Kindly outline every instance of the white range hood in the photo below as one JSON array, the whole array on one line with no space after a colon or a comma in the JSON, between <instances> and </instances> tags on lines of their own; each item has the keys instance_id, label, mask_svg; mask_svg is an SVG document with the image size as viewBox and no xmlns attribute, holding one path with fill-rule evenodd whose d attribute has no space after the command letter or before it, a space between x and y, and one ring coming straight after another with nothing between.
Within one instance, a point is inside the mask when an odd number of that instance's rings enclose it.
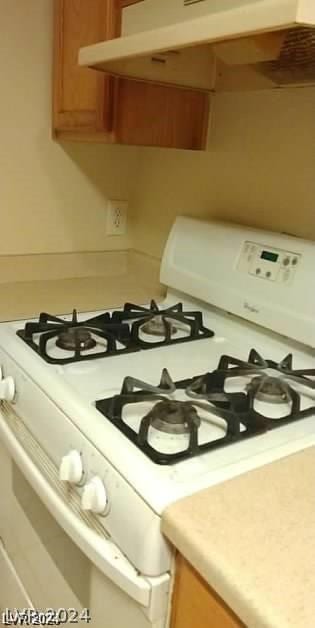
<instances>
[{"instance_id":1,"label":"white range hood","mask_svg":"<svg viewBox=\"0 0 315 628\"><path fill-rule=\"evenodd\" d=\"M227 67L239 68L250 67L276 84L315 82L315 0L220 0L168 0L168 9L174 7L170 13L173 23L161 26L161 15L168 19L168 11L163 9L164 0L145 0L125 8L123 15L122 37L81 48L79 55L79 64L101 70L112 75L205 90L213 90L215 86L217 61ZM142 32L134 32L136 23Z\"/></svg>"}]
</instances>

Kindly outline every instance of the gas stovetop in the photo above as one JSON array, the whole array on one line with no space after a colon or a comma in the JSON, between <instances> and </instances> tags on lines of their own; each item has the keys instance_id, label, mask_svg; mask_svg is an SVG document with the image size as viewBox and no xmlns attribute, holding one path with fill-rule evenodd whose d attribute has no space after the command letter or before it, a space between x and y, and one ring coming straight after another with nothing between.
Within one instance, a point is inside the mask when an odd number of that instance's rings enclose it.
<instances>
[{"instance_id":1,"label":"gas stovetop","mask_svg":"<svg viewBox=\"0 0 315 628\"><path fill-rule=\"evenodd\" d=\"M215 368L206 370L203 374L191 371L189 377L175 381L165 367L171 355L165 356L160 383L150 380L150 370L140 379L128 374L128 354L150 349L156 352L165 347L172 351L172 359L180 343L190 343L195 340L207 341L206 354L210 365L214 346L220 342L220 336L209 343L215 333L204 326L202 312L180 302L159 305L153 300L148 307L126 303L123 309L86 316L77 314L75 309L70 317L59 317L41 313L37 321L29 321L15 333L48 364L63 366L86 361L97 361L98 367L85 372L85 388L89 389L91 379L95 378L96 370L109 382L112 365L102 359L119 356L119 366L123 381L119 393L90 400L99 412L126 438L125 447L136 447L155 464L164 465L174 464L241 441L310 416L315 412L315 401L300 407L304 390L315 390L315 369L293 369L293 359L291 353L280 361L264 359L255 349L251 349L247 358L219 355ZM188 348L188 364L192 363L193 347L191 343ZM140 355L137 363L145 365ZM152 355L149 362L154 363Z\"/></svg>"},{"instance_id":2,"label":"gas stovetop","mask_svg":"<svg viewBox=\"0 0 315 628\"><path fill-rule=\"evenodd\" d=\"M22 362L29 360L29 371L36 363L36 370L45 378L44 364L50 369L49 394L54 397L53 370L64 386L63 405L74 395L77 402L93 411L94 417L86 415L84 430L92 431L96 413L106 429L114 429L127 456L145 459L156 467L172 466L198 459L203 474L211 458L215 460L218 450L227 450L225 461L234 461L234 446L313 416L315 432L315 365L284 341L251 327L245 330L246 324L204 305L200 311L193 300L179 301L171 295L159 305L152 301L148 306L127 304L120 310L73 314L66 316L40 315L38 320L15 323L11 326L23 358Z\"/></svg>"},{"instance_id":3,"label":"gas stovetop","mask_svg":"<svg viewBox=\"0 0 315 628\"><path fill-rule=\"evenodd\" d=\"M74 308L72 316L67 319L41 312L37 321L27 321L23 328L17 331L17 335L21 338L48 363L55 364L67 364L80 361L97 359L147 349L187 342L213 336L215 333L203 326L202 313L198 311L187 311L183 309L183 304L179 303L166 307L159 307L153 299L148 307L134 304L126 303L123 309L99 314L90 318L78 318L77 312Z\"/></svg>"},{"instance_id":4,"label":"gas stovetop","mask_svg":"<svg viewBox=\"0 0 315 628\"><path fill-rule=\"evenodd\" d=\"M124 379L120 394L96 401L96 408L135 445L154 462L160 464L172 464L242 440L311 416L315 414L315 394L308 407L301 408L302 392L315 391L315 368L293 370L293 358L290 353L280 363L262 358L253 348L246 361L225 355L221 356L218 366L214 371L179 381L173 382L167 368L163 370L160 383L156 386L129 376ZM228 392L230 383L235 391Z\"/></svg>"}]
</instances>

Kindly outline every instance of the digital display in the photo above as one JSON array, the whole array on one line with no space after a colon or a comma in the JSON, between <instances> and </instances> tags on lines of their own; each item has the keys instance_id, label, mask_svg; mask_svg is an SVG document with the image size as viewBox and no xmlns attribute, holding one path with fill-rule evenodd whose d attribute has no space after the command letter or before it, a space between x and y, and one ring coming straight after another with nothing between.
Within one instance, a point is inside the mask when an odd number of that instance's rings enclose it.
<instances>
[{"instance_id":1,"label":"digital display","mask_svg":"<svg viewBox=\"0 0 315 628\"><path fill-rule=\"evenodd\" d=\"M263 251L261 255L261 258L272 262L277 262L279 255L275 253L267 251Z\"/></svg>"}]
</instances>

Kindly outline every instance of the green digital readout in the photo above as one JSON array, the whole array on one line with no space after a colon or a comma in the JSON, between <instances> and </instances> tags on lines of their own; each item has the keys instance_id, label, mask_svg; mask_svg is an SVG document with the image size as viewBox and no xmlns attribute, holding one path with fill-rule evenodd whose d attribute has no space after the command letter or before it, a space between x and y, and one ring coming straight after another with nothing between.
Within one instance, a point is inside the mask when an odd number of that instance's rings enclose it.
<instances>
[{"instance_id":1,"label":"green digital readout","mask_svg":"<svg viewBox=\"0 0 315 628\"><path fill-rule=\"evenodd\" d=\"M272 262L277 262L279 255L275 253L267 251L263 251L261 255L261 258Z\"/></svg>"}]
</instances>

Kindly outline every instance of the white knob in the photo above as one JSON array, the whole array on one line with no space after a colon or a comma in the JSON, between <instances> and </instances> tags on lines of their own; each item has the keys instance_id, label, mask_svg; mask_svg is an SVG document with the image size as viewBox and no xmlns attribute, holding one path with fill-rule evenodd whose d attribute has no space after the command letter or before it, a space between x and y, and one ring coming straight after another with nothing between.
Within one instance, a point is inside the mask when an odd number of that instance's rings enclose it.
<instances>
[{"instance_id":1,"label":"white knob","mask_svg":"<svg viewBox=\"0 0 315 628\"><path fill-rule=\"evenodd\" d=\"M71 484L79 484L82 479L84 470L83 469L83 465L82 458L79 452L75 450L72 450L62 458L59 470L59 478L61 481L68 482Z\"/></svg>"},{"instance_id":2,"label":"white knob","mask_svg":"<svg viewBox=\"0 0 315 628\"><path fill-rule=\"evenodd\" d=\"M81 500L81 505L83 510L90 511L96 514L105 514L106 508L107 510L108 501L106 489L100 477L94 476L84 487Z\"/></svg>"},{"instance_id":3,"label":"white knob","mask_svg":"<svg viewBox=\"0 0 315 628\"><path fill-rule=\"evenodd\" d=\"M1 380L0 383L0 400L7 401L9 402L13 401L15 394L15 385L13 377L9 376L7 376L7 377Z\"/></svg>"}]
</instances>

